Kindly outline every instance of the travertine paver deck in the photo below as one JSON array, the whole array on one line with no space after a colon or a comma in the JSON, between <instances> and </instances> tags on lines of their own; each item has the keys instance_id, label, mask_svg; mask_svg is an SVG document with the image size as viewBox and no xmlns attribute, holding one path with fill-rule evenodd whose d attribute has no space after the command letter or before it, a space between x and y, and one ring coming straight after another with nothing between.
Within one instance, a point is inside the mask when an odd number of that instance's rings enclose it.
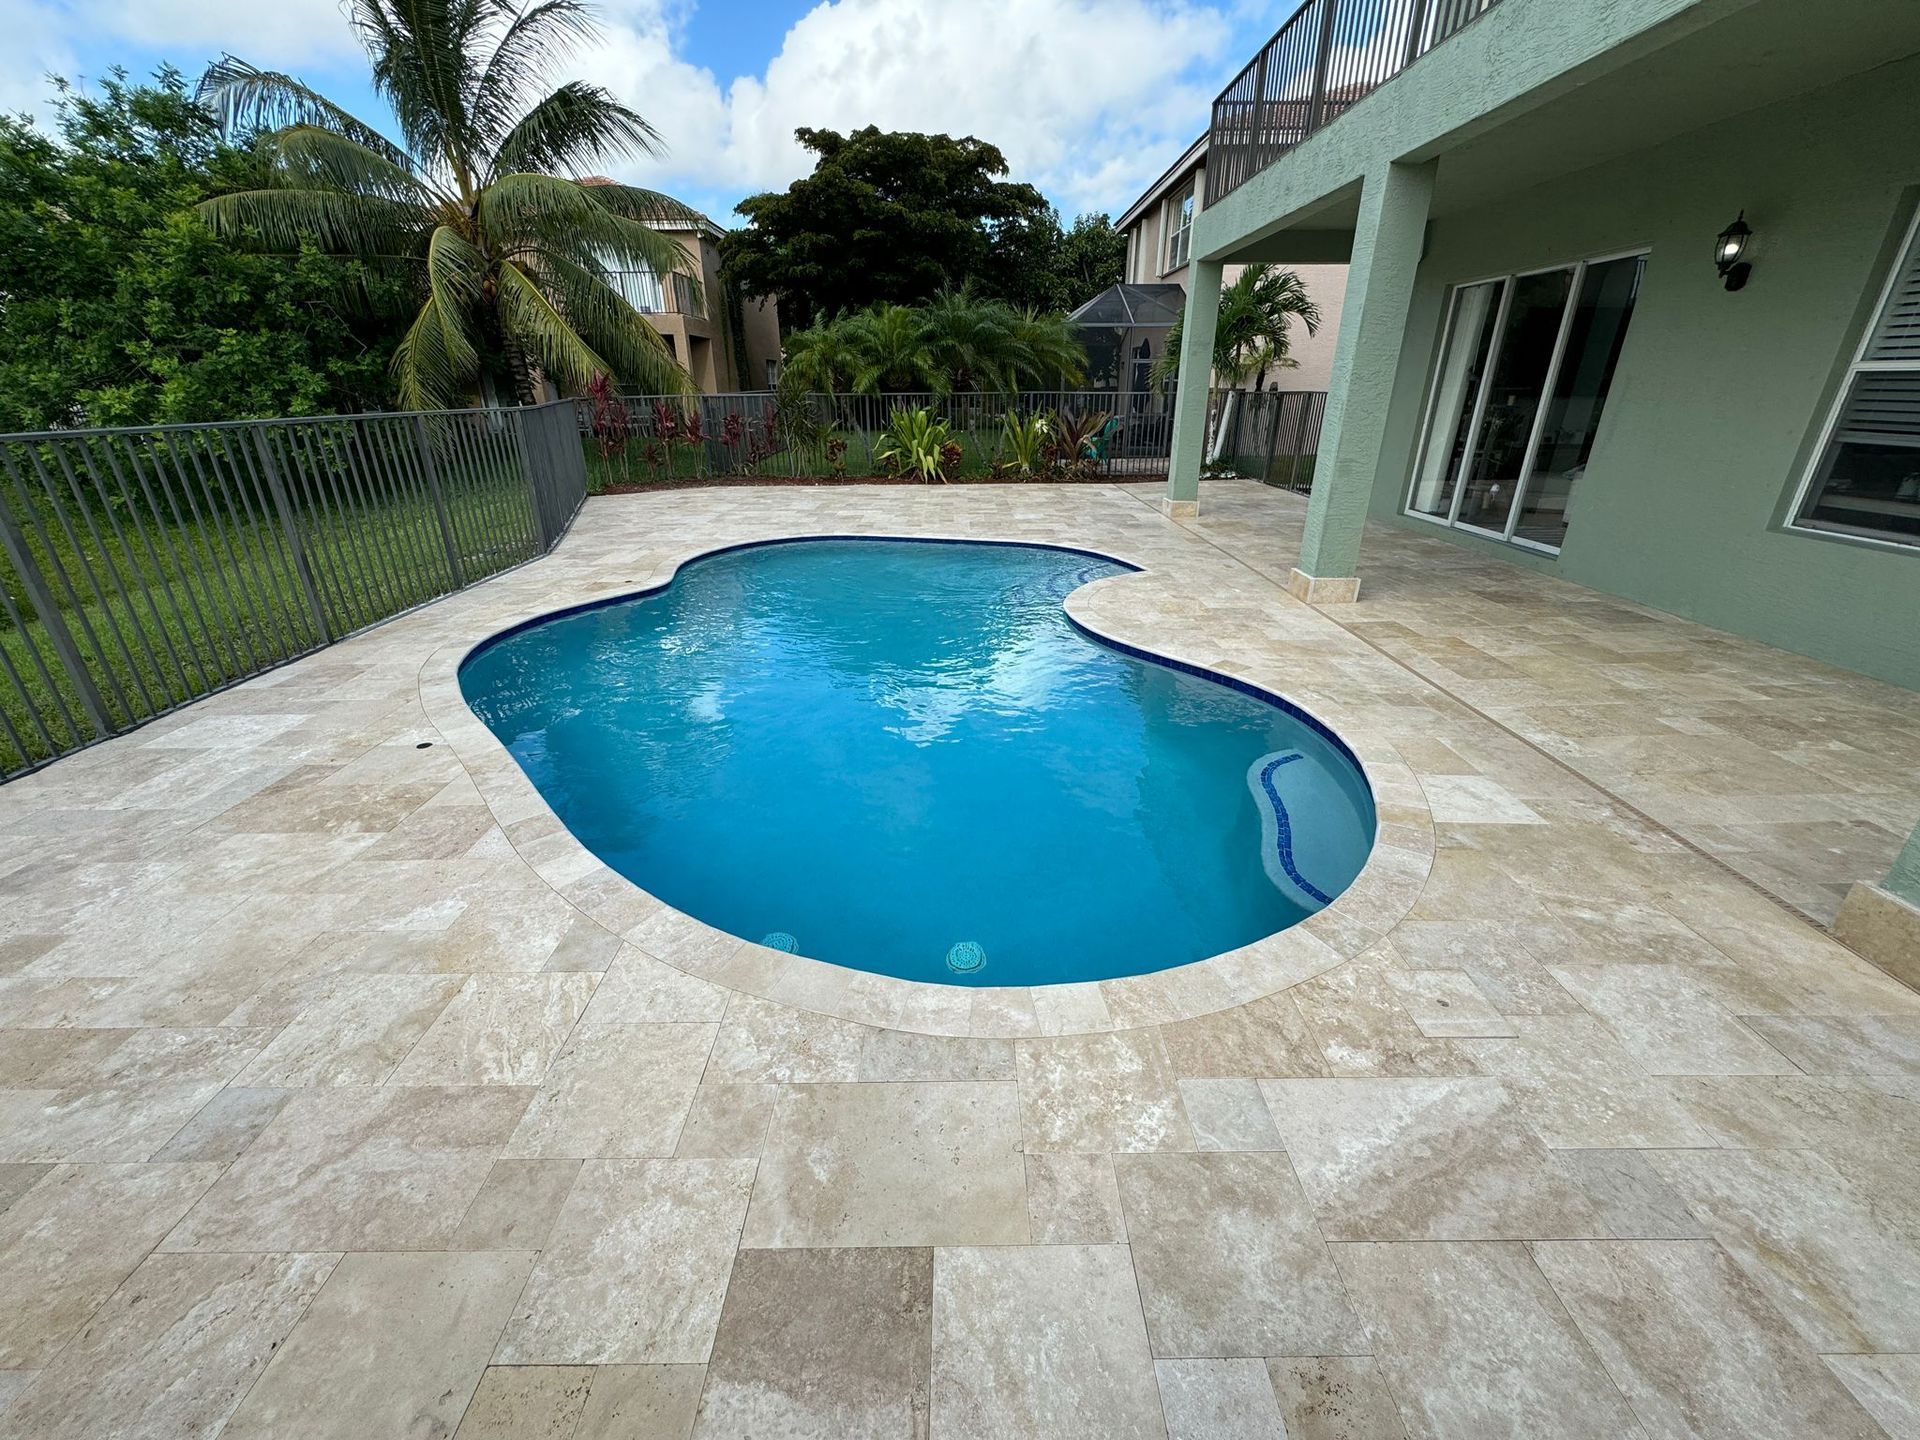
<instances>
[{"instance_id":1,"label":"travertine paver deck","mask_svg":"<svg viewBox=\"0 0 1920 1440\"><path fill-rule=\"evenodd\" d=\"M0 1435L101 1436L1041 1437L1863 1436L1920 1434L1920 1000L1720 864L1824 917L1844 881L1873 875L1920 807L1920 709L1908 694L1395 532L1369 536L1366 598L1323 613L1283 594L1302 502L1246 484L1212 484L1199 522L1172 524L1129 487L719 491L593 501L558 554L0 789ZM915 986L778 956L670 913L584 854L459 702L452 667L469 644L521 615L658 581L700 550L766 535L835 532L1000 536L1085 544L1147 567L1076 593L1073 613L1096 629L1285 691L1344 732L1383 802L1382 846L1354 891L1288 936L1154 978L1024 991Z\"/></svg>"}]
</instances>

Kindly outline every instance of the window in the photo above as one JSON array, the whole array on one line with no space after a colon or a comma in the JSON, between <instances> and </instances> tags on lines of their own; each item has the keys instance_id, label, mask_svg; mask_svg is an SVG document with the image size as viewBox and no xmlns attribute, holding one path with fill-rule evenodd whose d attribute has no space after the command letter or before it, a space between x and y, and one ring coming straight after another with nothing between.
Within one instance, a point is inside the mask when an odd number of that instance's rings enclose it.
<instances>
[{"instance_id":1,"label":"window","mask_svg":"<svg viewBox=\"0 0 1920 1440\"><path fill-rule=\"evenodd\" d=\"M1556 551L1565 539L1569 497L1587 465L1644 271L1645 254L1633 254L1457 286L1453 292L1406 509L1412 515L1530 547Z\"/></svg>"},{"instance_id":2,"label":"window","mask_svg":"<svg viewBox=\"0 0 1920 1440\"><path fill-rule=\"evenodd\" d=\"M1190 185L1170 204L1171 226L1167 242L1166 273L1187 265L1190 257L1191 235L1195 204L1194 186Z\"/></svg>"},{"instance_id":3,"label":"window","mask_svg":"<svg viewBox=\"0 0 1920 1440\"><path fill-rule=\"evenodd\" d=\"M764 360L765 380L765 389L772 390L777 389L779 374L779 361L775 358L768 358Z\"/></svg>"},{"instance_id":4,"label":"window","mask_svg":"<svg viewBox=\"0 0 1920 1440\"><path fill-rule=\"evenodd\" d=\"M1858 349L1795 508L1794 527L1841 534L1908 546L1920 545L1920 216L1915 217L1882 297L1877 316Z\"/></svg>"}]
</instances>

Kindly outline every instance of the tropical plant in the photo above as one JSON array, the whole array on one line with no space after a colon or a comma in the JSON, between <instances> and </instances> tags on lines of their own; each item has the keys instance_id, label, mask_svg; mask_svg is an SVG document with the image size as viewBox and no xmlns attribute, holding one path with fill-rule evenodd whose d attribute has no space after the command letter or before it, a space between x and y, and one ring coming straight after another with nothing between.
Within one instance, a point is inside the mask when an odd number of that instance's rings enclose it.
<instances>
[{"instance_id":1,"label":"tropical plant","mask_svg":"<svg viewBox=\"0 0 1920 1440\"><path fill-rule=\"evenodd\" d=\"M608 458L623 451L632 435L634 427L625 401L616 391L609 378L603 374L594 378L588 385L588 396L591 403L590 433L602 458Z\"/></svg>"},{"instance_id":2,"label":"tropical plant","mask_svg":"<svg viewBox=\"0 0 1920 1440\"><path fill-rule=\"evenodd\" d=\"M1093 471L1100 438L1111 417L1107 411L1080 412L1064 408L1053 411L1048 424L1048 436L1043 453L1050 467L1069 479L1084 478Z\"/></svg>"},{"instance_id":3,"label":"tropical plant","mask_svg":"<svg viewBox=\"0 0 1920 1440\"><path fill-rule=\"evenodd\" d=\"M874 452L874 458L893 474L918 476L923 482L946 479L957 466L962 453L946 422L935 417L928 407L902 408L894 410Z\"/></svg>"},{"instance_id":4,"label":"tropical plant","mask_svg":"<svg viewBox=\"0 0 1920 1440\"><path fill-rule=\"evenodd\" d=\"M853 387L857 359L848 325L836 320L831 322L822 321L789 334L785 341L778 388L799 393L839 394Z\"/></svg>"},{"instance_id":5,"label":"tropical plant","mask_svg":"<svg viewBox=\"0 0 1920 1440\"><path fill-rule=\"evenodd\" d=\"M600 87L574 80L548 90L544 78L552 61L596 33L584 0L351 0L351 21L367 53L374 89L392 108L403 144L397 144L299 80L227 57L207 69L199 90L231 135L258 132L269 183L206 200L198 213L220 235L246 235L268 249L292 253L308 240L325 251L407 271L422 300L392 364L402 404L423 407L452 405L506 388L532 399L534 366L576 394L602 373L627 389L651 393L684 392L690 384L659 336L607 282L612 270L686 271L686 252L649 225L690 214L666 196L626 185L560 179L622 157L656 153L657 136L648 122Z\"/></svg>"},{"instance_id":6,"label":"tropical plant","mask_svg":"<svg viewBox=\"0 0 1920 1440\"><path fill-rule=\"evenodd\" d=\"M1262 387L1267 369L1292 367L1295 363L1288 354L1291 322L1297 319L1311 336L1317 333L1322 314L1296 273L1265 262L1250 265L1221 294L1211 367L1214 375L1231 389L1253 377L1255 390ZM1164 381L1178 373L1184 321L1178 319L1168 332L1163 350L1151 372L1155 381Z\"/></svg>"},{"instance_id":7,"label":"tropical plant","mask_svg":"<svg viewBox=\"0 0 1920 1440\"><path fill-rule=\"evenodd\" d=\"M883 304L796 331L787 338L781 385L823 394L925 391L940 394L973 391L1003 393L1020 388L1049 388L1078 385L1085 377L1085 351L1064 315L1016 310L1003 302L977 298L963 290L945 291L924 307Z\"/></svg>"},{"instance_id":8,"label":"tropical plant","mask_svg":"<svg viewBox=\"0 0 1920 1440\"><path fill-rule=\"evenodd\" d=\"M1043 469L1050 430L1046 414L1039 411L1023 417L1018 411L1008 410L1003 420L998 468L1022 478L1031 478Z\"/></svg>"},{"instance_id":9,"label":"tropical plant","mask_svg":"<svg viewBox=\"0 0 1920 1440\"><path fill-rule=\"evenodd\" d=\"M1037 389L1074 388L1083 383L1086 375L1086 352L1077 332L1062 312L1042 312L1030 308L1015 313L1013 321L1013 344L1016 357L1014 376L1016 382Z\"/></svg>"},{"instance_id":10,"label":"tropical plant","mask_svg":"<svg viewBox=\"0 0 1920 1440\"><path fill-rule=\"evenodd\" d=\"M943 391L987 390L1004 391L1013 388L1015 372L1021 361L1014 329L1017 312L1003 302L977 299L966 288L944 289L918 312L920 331L919 342L941 374Z\"/></svg>"},{"instance_id":11,"label":"tropical plant","mask_svg":"<svg viewBox=\"0 0 1920 1440\"><path fill-rule=\"evenodd\" d=\"M913 307L881 303L844 320L846 340L853 356L852 389L864 393L931 391L945 393L947 380L927 343L924 314Z\"/></svg>"}]
</instances>

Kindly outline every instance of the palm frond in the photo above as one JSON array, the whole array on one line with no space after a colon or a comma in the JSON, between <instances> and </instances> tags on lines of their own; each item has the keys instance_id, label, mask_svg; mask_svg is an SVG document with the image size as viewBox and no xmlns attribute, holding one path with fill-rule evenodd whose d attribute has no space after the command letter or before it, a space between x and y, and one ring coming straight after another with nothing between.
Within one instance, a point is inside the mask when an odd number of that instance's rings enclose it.
<instances>
[{"instance_id":1,"label":"palm frond","mask_svg":"<svg viewBox=\"0 0 1920 1440\"><path fill-rule=\"evenodd\" d=\"M698 211L678 200L661 192L618 183L595 183L586 187L597 202L613 213L648 226L668 226L692 229L705 222L705 217Z\"/></svg>"},{"instance_id":2,"label":"palm frond","mask_svg":"<svg viewBox=\"0 0 1920 1440\"><path fill-rule=\"evenodd\" d=\"M884 391L929 391L945 394L949 380L926 345L923 318L914 308L882 302L843 321L853 359L852 387L863 394Z\"/></svg>"},{"instance_id":3,"label":"palm frond","mask_svg":"<svg viewBox=\"0 0 1920 1440\"><path fill-rule=\"evenodd\" d=\"M578 262L616 269L648 269L660 274L676 271L694 275L694 261L678 244L651 228L611 211L596 198L600 188L544 174L517 173L500 176L481 193L478 212L479 227L496 253L510 254L521 249L542 249L572 255Z\"/></svg>"},{"instance_id":4,"label":"palm frond","mask_svg":"<svg viewBox=\"0 0 1920 1440\"><path fill-rule=\"evenodd\" d=\"M228 54L208 67L197 86L196 101L212 110L229 137L255 132L279 130L291 125L313 124L337 131L401 167L411 169L410 156L369 125L289 75L259 69Z\"/></svg>"},{"instance_id":5,"label":"palm frond","mask_svg":"<svg viewBox=\"0 0 1920 1440\"><path fill-rule=\"evenodd\" d=\"M484 141L496 147L510 128L514 116L525 113L552 60L567 55L599 32L591 11L581 0L544 0L513 10L475 81L472 104L473 117Z\"/></svg>"},{"instance_id":6,"label":"palm frond","mask_svg":"<svg viewBox=\"0 0 1920 1440\"><path fill-rule=\"evenodd\" d=\"M335 130L309 124L292 125L262 137L257 146L273 168L276 183L288 189L329 190L417 205L433 204L439 199L432 188L405 166Z\"/></svg>"},{"instance_id":7,"label":"palm frond","mask_svg":"<svg viewBox=\"0 0 1920 1440\"><path fill-rule=\"evenodd\" d=\"M528 258L526 268L554 301L557 309L587 344L607 361L609 377L621 388L651 394L685 394L693 389L690 375L673 358L660 334L607 282L602 271L578 264L566 256L542 253Z\"/></svg>"},{"instance_id":8,"label":"palm frond","mask_svg":"<svg viewBox=\"0 0 1920 1440\"><path fill-rule=\"evenodd\" d=\"M304 238L328 254L354 257L416 254L427 226L420 207L385 199L323 190L270 189L234 192L203 201L195 207L197 215L216 233L229 236L255 235L265 249L279 253L297 253Z\"/></svg>"},{"instance_id":9,"label":"palm frond","mask_svg":"<svg viewBox=\"0 0 1920 1440\"><path fill-rule=\"evenodd\" d=\"M662 149L657 132L642 116L619 102L606 89L576 80L563 84L533 105L503 136L494 155L490 174L497 176L515 172L542 171L565 173L592 170L611 160L658 155Z\"/></svg>"},{"instance_id":10,"label":"palm frond","mask_svg":"<svg viewBox=\"0 0 1920 1440\"><path fill-rule=\"evenodd\" d=\"M409 148L424 161L445 169L464 193L475 174L475 138L468 105L475 71L468 44L497 5L496 0L354 0L350 15L369 57L374 87L392 107Z\"/></svg>"},{"instance_id":11,"label":"palm frond","mask_svg":"<svg viewBox=\"0 0 1920 1440\"><path fill-rule=\"evenodd\" d=\"M429 287L433 297L448 314L463 314L472 309L482 298L488 268L486 258L451 226L441 224L433 231L428 244L426 266Z\"/></svg>"},{"instance_id":12,"label":"palm frond","mask_svg":"<svg viewBox=\"0 0 1920 1440\"><path fill-rule=\"evenodd\" d=\"M614 373L609 363L589 345L520 266L510 261L497 266L497 297L502 325L539 364L543 370L565 389L580 394L596 376Z\"/></svg>"},{"instance_id":13,"label":"palm frond","mask_svg":"<svg viewBox=\"0 0 1920 1440\"><path fill-rule=\"evenodd\" d=\"M402 406L414 410L457 408L470 401L478 371L477 348L466 331L467 317L445 311L437 298L428 298L395 352L390 368Z\"/></svg>"}]
</instances>

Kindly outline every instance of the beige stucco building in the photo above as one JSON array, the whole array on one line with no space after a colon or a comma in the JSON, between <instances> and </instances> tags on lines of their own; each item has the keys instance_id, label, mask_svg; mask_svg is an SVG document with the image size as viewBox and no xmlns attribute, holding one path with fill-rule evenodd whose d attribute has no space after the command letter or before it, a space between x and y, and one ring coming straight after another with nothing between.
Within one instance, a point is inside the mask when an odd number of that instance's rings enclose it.
<instances>
[{"instance_id":1,"label":"beige stucco building","mask_svg":"<svg viewBox=\"0 0 1920 1440\"><path fill-rule=\"evenodd\" d=\"M1206 202L1207 136L1203 134L1124 212L1117 223L1129 240L1124 280L1135 285L1174 284L1186 292L1190 270L1193 221ZM1321 312L1321 324L1313 335L1300 325L1290 326L1289 353L1295 366L1267 373L1264 388L1288 391L1324 391L1328 389L1347 273L1345 264L1296 264L1289 267L1297 273ZM1246 267L1234 264L1224 268L1223 282L1230 285ZM1157 360L1160 336L1146 339Z\"/></svg>"},{"instance_id":2,"label":"beige stucco building","mask_svg":"<svg viewBox=\"0 0 1920 1440\"><path fill-rule=\"evenodd\" d=\"M725 232L705 216L697 215L684 224L659 223L651 227L673 240L690 258L686 273L655 274L652 270L611 271L613 287L662 335L675 359L687 369L699 391L708 394L771 389L781 353L776 301L738 298L722 283L718 244Z\"/></svg>"}]
</instances>

